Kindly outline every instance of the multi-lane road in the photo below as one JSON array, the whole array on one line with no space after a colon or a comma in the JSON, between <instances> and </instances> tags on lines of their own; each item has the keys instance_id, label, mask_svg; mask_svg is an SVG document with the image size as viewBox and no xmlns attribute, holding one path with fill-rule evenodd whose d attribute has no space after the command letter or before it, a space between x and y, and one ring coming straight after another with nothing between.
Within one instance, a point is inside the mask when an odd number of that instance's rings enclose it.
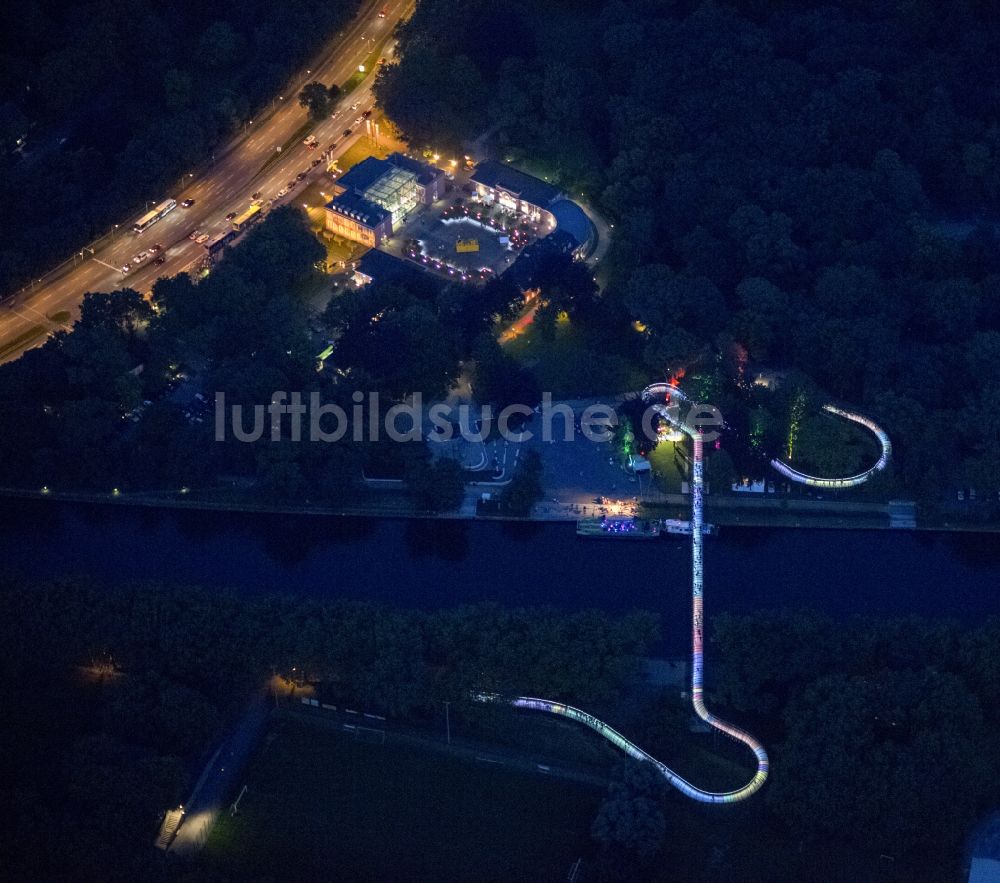
<instances>
[{"instance_id":1,"label":"multi-lane road","mask_svg":"<svg viewBox=\"0 0 1000 883\"><path fill-rule=\"evenodd\" d=\"M311 163L329 144L337 140L336 157L365 133L365 126L354 123L373 104L371 89L377 65L372 65L361 84L337 102L334 115L313 127L320 150L310 150L296 136L307 121L306 111L298 105L297 92L309 80L342 86L389 36L398 21L411 13L415 0L365 0L356 19L331 41L317 67L303 71L293 91L274 98L269 108L247 125L235 140L216 152L214 162L199 174L190 174L173 192L163 193L158 199L176 198L178 207L140 235L130 231L136 217L121 218L118 231L92 253L85 249L70 267L0 303L0 363L19 357L26 349L43 343L49 333L74 321L84 293L128 287L147 292L157 278L191 270L205 258L205 247L187 238L192 231L199 230L214 238L231 227L224 215L247 209L256 190L268 201L303 171L308 177L275 204L294 201L311 179L325 172L325 163L312 168ZM164 263L156 265L151 258L124 275L119 268L155 243L163 246ZM179 206L187 198L195 201L189 209ZM391 55L392 45L389 41L381 54ZM348 138L342 133L349 128L353 130Z\"/></svg>"}]
</instances>

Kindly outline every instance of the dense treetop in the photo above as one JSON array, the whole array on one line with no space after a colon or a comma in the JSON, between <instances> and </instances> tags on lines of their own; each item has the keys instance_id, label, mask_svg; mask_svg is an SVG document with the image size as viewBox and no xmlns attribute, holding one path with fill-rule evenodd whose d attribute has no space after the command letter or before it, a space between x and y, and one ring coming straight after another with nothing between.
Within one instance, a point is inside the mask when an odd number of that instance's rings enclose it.
<instances>
[{"instance_id":1,"label":"dense treetop","mask_svg":"<svg viewBox=\"0 0 1000 883\"><path fill-rule=\"evenodd\" d=\"M671 2L509 3L500 12L489 3L423 0L402 34L399 64L382 71L376 89L388 112L417 143L453 145L487 131L499 154L589 195L616 225L601 316L642 321L648 366L655 375L681 369L714 370L721 362L737 385L746 382L746 365L801 369L826 395L848 400L885 422L896 444L897 480L910 492L934 499L948 483L995 488L1000 465L998 329L1000 325L1000 73L992 61L1000 47L1000 27L988 4L968 0L940 9L928 2L759 3ZM754 401L780 423L788 421L780 402ZM508 38L497 45L498 17ZM456 88L457 70L468 87Z\"/></svg>"}]
</instances>

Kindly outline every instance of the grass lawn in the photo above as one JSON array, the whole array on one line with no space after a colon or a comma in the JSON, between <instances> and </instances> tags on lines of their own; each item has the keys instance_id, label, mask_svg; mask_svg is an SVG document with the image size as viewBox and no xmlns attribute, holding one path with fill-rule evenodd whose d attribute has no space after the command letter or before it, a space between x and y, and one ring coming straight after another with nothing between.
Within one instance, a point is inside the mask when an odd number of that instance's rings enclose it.
<instances>
[{"instance_id":1,"label":"grass lawn","mask_svg":"<svg viewBox=\"0 0 1000 883\"><path fill-rule=\"evenodd\" d=\"M392 151L391 146L386 144L376 145L373 139L366 135L354 142L337 160L337 167L344 172L372 155L384 160Z\"/></svg>"},{"instance_id":2,"label":"grass lawn","mask_svg":"<svg viewBox=\"0 0 1000 883\"><path fill-rule=\"evenodd\" d=\"M307 880L533 880L564 879L572 863L591 847L589 828L603 794L598 790L408 748L356 742L344 735L295 721L279 722L245 777L248 787L237 818L221 817L204 851L204 862L235 877Z\"/></svg>"},{"instance_id":3,"label":"grass lawn","mask_svg":"<svg viewBox=\"0 0 1000 883\"><path fill-rule=\"evenodd\" d=\"M550 341L544 340L534 323L527 324L522 332L503 344L509 354L534 371L544 391L550 391L554 398L571 398L620 393L643 388L648 382L648 373L636 362L632 362L620 355L606 352L603 340L593 333L580 330L564 317L556 323L555 338Z\"/></svg>"},{"instance_id":4,"label":"grass lawn","mask_svg":"<svg viewBox=\"0 0 1000 883\"><path fill-rule=\"evenodd\" d=\"M647 457L654 474L654 481L657 488L666 493L681 493L681 484L684 478L678 465L675 450L676 444L685 445L684 441L677 443L670 441L660 441Z\"/></svg>"}]
</instances>

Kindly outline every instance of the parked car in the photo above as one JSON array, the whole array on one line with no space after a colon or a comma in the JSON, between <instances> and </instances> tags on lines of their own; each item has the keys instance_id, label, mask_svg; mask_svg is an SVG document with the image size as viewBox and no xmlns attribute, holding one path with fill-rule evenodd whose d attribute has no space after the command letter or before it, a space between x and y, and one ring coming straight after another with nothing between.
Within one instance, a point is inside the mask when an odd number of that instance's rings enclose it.
<instances>
[{"instance_id":1,"label":"parked car","mask_svg":"<svg viewBox=\"0 0 1000 883\"><path fill-rule=\"evenodd\" d=\"M196 240L201 234L201 231L196 229L191 232L188 236L188 239L192 241Z\"/></svg>"},{"instance_id":2,"label":"parked car","mask_svg":"<svg viewBox=\"0 0 1000 883\"><path fill-rule=\"evenodd\" d=\"M371 117L372 113L372 109L368 109L363 112L362 117L366 119Z\"/></svg>"},{"instance_id":3,"label":"parked car","mask_svg":"<svg viewBox=\"0 0 1000 883\"><path fill-rule=\"evenodd\" d=\"M352 129L348 128L346 129L345 129L343 133L344 137L350 136L352 133Z\"/></svg>"},{"instance_id":4,"label":"parked car","mask_svg":"<svg viewBox=\"0 0 1000 883\"><path fill-rule=\"evenodd\" d=\"M237 215L236 211L232 211L227 214L226 213L225 220L230 221L232 221Z\"/></svg>"},{"instance_id":5,"label":"parked car","mask_svg":"<svg viewBox=\"0 0 1000 883\"><path fill-rule=\"evenodd\" d=\"M313 160L312 159L311 166L313 168L321 164L322 160L318 158Z\"/></svg>"},{"instance_id":6,"label":"parked car","mask_svg":"<svg viewBox=\"0 0 1000 883\"><path fill-rule=\"evenodd\" d=\"M192 198L187 198L181 202L181 206L185 208L190 208L195 204L195 200Z\"/></svg>"},{"instance_id":7,"label":"parked car","mask_svg":"<svg viewBox=\"0 0 1000 883\"><path fill-rule=\"evenodd\" d=\"M165 257L161 255L155 259L153 263L156 265L161 265L165 263L166 259Z\"/></svg>"},{"instance_id":8,"label":"parked car","mask_svg":"<svg viewBox=\"0 0 1000 883\"><path fill-rule=\"evenodd\" d=\"M296 181L300 182L305 179L307 175L307 171L302 171L296 175Z\"/></svg>"},{"instance_id":9,"label":"parked car","mask_svg":"<svg viewBox=\"0 0 1000 883\"><path fill-rule=\"evenodd\" d=\"M277 198L280 198L284 196L288 193L288 188L282 188L276 193Z\"/></svg>"},{"instance_id":10,"label":"parked car","mask_svg":"<svg viewBox=\"0 0 1000 883\"><path fill-rule=\"evenodd\" d=\"M261 199L262 195L261 191L256 191L252 194L251 199L253 200L257 200Z\"/></svg>"},{"instance_id":11,"label":"parked car","mask_svg":"<svg viewBox=\"0 0 1000 883\"><path fill-rule=\"evenodd\" d=\"M297 182L296 180L292 180L288 182L286 186L287 190L292 190L296 186Z\"/></svg>"}]
</instances>

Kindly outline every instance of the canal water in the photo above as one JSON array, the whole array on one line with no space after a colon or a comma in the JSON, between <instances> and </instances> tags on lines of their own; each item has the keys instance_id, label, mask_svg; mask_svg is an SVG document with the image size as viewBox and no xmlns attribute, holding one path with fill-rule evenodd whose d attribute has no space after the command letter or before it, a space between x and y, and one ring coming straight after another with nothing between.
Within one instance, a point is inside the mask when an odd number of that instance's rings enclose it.
<instances>
[{"instance_id":1,"label":"canal water","mask_svg":"<svg viewBox=\"0 0 1000 883\"><path fill-rule=\"evenodd\" d=\"M594 607L615 611L643 608L661 613L666 653L686 653L689 638L690 596L689 538L629 539L577 538L572 524L393 519L249 514L0 499L0 573L45 579L77 575L115 583L149 580L311 596L364 598L426 608L490 600L512 605L552 605L567 609ZM728 527L705 541L706 615L774 607L806 607L836 615L871 614L951 617L971 622L1000 613L1000 535Z\"/></svg>"}]
</instances>

